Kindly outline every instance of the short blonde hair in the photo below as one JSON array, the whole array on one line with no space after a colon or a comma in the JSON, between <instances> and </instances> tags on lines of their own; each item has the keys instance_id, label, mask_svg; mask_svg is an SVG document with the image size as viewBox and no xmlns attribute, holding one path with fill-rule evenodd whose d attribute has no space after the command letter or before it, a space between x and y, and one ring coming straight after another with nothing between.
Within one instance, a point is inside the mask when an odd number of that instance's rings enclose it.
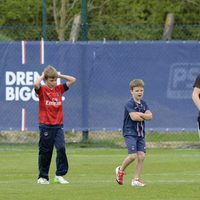
<instances>
[{"instance_id":1,"label":"short blonde hair","mask_svg":"<svg viewBox=\"0 0 200 200\"><path fill-rule=\"evenodd\" d=\"M144 88L144 81L140 79L135 79L131 81L129 85L130 89L131 90L132 90L136 87L140 87Z\"/></svg>"},{"instance_id":2,"label":"short blonde hair","mask_svg":"<svg viewBox=\"0 0 200 200\"><path fill-rule=\"evenodd\" d=\"M57 70L55 69L56 68L50 65L48 65L44 70L44 79L47 80L49 78L57 78L58 76Z\"/></svg>"}]
</instances>

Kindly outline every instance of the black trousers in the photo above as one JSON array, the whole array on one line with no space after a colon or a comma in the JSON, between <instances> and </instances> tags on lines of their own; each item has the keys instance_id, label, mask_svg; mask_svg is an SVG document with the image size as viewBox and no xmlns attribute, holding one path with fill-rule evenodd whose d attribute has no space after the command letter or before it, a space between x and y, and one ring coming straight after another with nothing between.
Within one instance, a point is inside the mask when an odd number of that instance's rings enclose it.
<instances>
[{"instance_id":1,"label":"black trousers","mask_svg":"<svg viewBox=\"0 0 200 200\"><path fill-rule=\"evenodd\" d=\"M42 125L38 127L40 131L39 148L39 156L38 160L39 170L39 177L45 178L49 180L49 172L54 146L55 146L57 154L56 157L56 174L57 176L61 176L65 175L68 171L69 166L68 165L68 161L66 153L64 137L64 133L62 127L56 126L50 127L44 126L46 125Z\"/></svg>"}]
</instances>

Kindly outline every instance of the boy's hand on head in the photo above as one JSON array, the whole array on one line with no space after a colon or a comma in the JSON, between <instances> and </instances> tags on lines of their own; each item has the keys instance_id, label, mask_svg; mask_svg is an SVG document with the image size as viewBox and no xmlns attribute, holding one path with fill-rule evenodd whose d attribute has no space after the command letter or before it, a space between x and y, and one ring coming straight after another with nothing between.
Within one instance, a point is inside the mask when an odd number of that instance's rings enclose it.
<instances>
[{"instance_id":1,"label":"boy's hand on head","mask_svg":"<svg viewBox=\"0 0 200 200\"><path fill-rule=\"evenodd\" d=\"M44 73L43 71L41 75L42 79L44 79L44 75L45 77Z\"/></svg>"},{"instance_id":2,"label":"boy's hand on head","mask_svg":"<svg viewBox=\"0 0 200 200\"><path fill-rule=\"evenodd\" d=\"M62 74L58 74L58 78L61 78Z\"/></svg>"}]
</instances>

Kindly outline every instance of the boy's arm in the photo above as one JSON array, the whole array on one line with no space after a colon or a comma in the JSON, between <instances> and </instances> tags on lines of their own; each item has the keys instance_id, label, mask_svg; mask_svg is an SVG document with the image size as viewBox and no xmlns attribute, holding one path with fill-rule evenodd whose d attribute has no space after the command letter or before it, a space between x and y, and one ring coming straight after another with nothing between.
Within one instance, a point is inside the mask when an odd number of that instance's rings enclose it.
<instances>
[{"instance_id":1,"label":"boy's arm","mask_svg":"<svg viewBox=\"0 0 200 200\"><path fill-rule=\"evenodd\" d=\"M66 80L66 83L68 87L70 87L75 83L76 79L75 77L67 75L59 74L58 77L59 78Z\"/></svg>"},{"instance_id":2,"label":"boy's arm","mask_svg":"<svg viewBox=\"0 0 200 200\"><path fill-rule=\"evenodd\" d=\"M140 116L139 112L133 112L129 113L130 116L133 121L144 121L144 119Z\"/></svg>"},{"instance_id":3,"label":"boy's arm","mask_svg":"<svg viewBox=\"0 0 200 200\"><path fill-rule=\"evenodd\" d=\"M150 110L148 110L144 113L141 113L140 111L139 115L145 120L151 120L153 116Z\"/></svg>"},{"instance_id":4,"label":"boy's arm","mask_svg":"<svg viewBox=\"0 0 200 200\"><path fill-rule=\"evenodd\" d=\"M151 120L152 118L152 114L150 110L148 110L144 113L140 112L133 112L129 113L130 116L133 121L138 121Z\"/></svg>"},{"instance_id":5,"label":"boy's arm","mask_svg":"<svg viewBox=\"0 0 200 200\"><path fill-rule=\"evenodd\" d=\"M199 99L200 92L200 88L194 87L192 95L192 98L194 103L200 112L200 97Z\"/></svg>"},{"instance_id":6,"label":"boy's arm","mask_svg":"<svg viewBox=\"0 0 200 200\"><path fill-rule=\"evenodd\" d=\"M42 75L38 77L36 81L34 83L34 87L37 91L40 87L41 82L44 78L44 73L42 73Z\"/></svg>"}]
</instances>

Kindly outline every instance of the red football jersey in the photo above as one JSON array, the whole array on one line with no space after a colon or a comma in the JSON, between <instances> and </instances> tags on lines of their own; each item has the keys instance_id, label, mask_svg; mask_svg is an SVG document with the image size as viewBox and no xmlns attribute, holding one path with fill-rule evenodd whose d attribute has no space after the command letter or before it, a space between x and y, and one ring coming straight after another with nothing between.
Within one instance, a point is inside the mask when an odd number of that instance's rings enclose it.
<instances>
[{"instance_id":1,"label":"red football jersey","mask_svg":"<svg viewBox=\"0 0 200 200\"><path fill-rule=\"evenodd\" d=\"M57 125L62 125L63 123L63 114L62 97L63 93L67 90L65 89L63 83L52 88L49 88L45 85L42 86L38 89L40 90L35 90L38 95L39 99L39 122L40 124Z\"/></svg>"}]
</instances>

